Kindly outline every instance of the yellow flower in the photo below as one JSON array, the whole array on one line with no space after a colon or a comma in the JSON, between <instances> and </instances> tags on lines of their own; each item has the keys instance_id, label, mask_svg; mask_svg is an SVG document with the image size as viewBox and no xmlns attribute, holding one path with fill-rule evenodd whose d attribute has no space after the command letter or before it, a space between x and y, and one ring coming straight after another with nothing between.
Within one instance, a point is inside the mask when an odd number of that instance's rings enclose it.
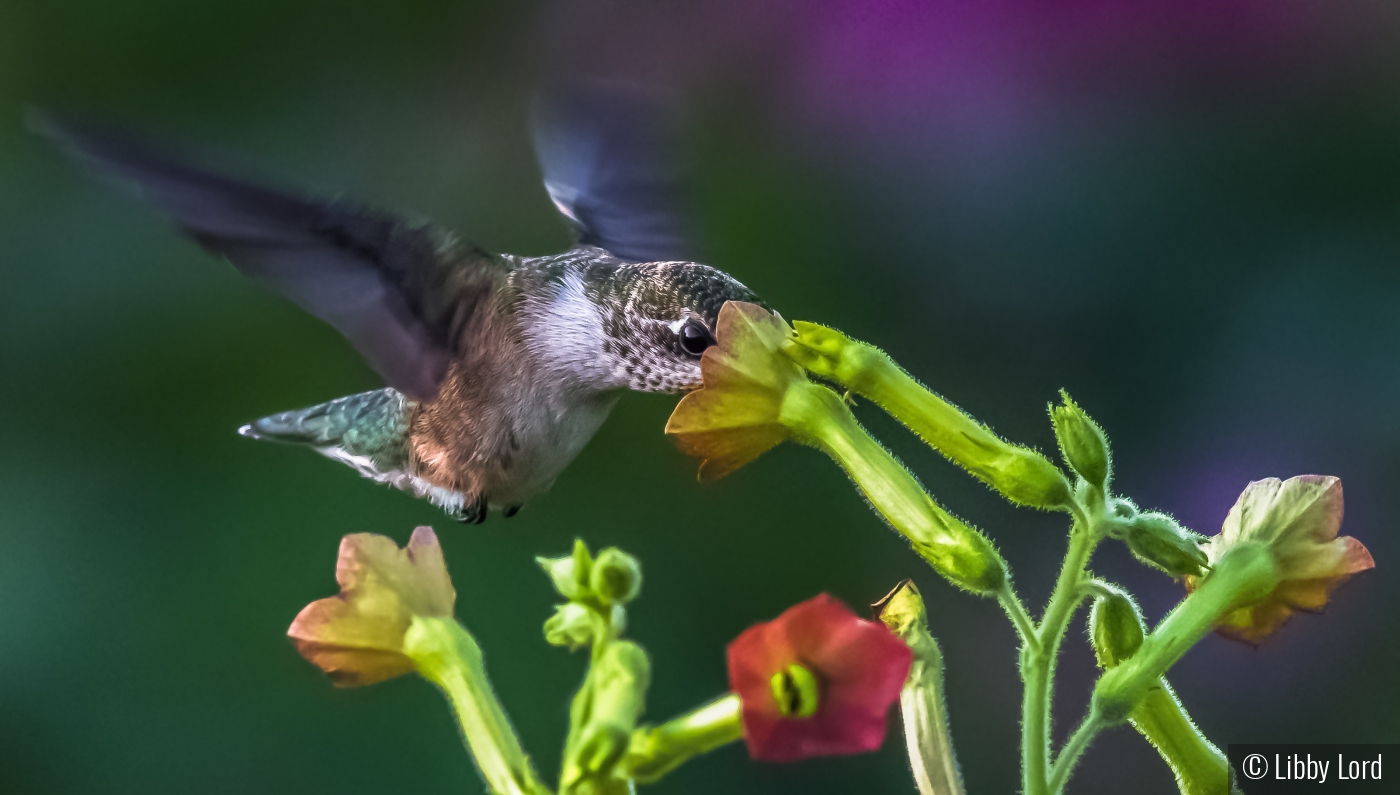
<instances>
[{"instance_id":1,"label":"yellow flower","mask_svg":"<svg viewBox=\"0 0 1400 795\"><path fill-rule=\"evenodd\" d=\"M439 543L431 527L418 527L405 548L400 549L391 538L373 534L351 534L342 539L335 574L341 593L312 603L300 612L287 632L303 656L326 672L337 686L350 687L370 684L415 671L414 662L404 653L405 637L415 618L451 618L456 595L447 572Z\"/></svg>"},{"instance_id":2,"label":"yellow flower","mask_svg":"<svg viewBox=\"0 0 1400 795\"><path fill-rule=\"evenodd\" d=\"M1304 475L1283 481L1273 478L1250 483L1228 515L1219 534L1211 538L1204 547L1211 566L1216 566L1230 550L1247 545L1262 545L1268 548L1280 581L1270 593L1234 607L1217 620L1216 631L1221 635L1255 645L1274 632L1298 610L1317 611L1324 607L1332 591L1356 573L1374 568L1374 561L1365 546L1353 537L1338 535L1343 515L1343 491L1340 479L1329 476ZM1195 590L1202 577L1187 577L1187 590Z\"/></svg>"},{"instance_id":3,"label":"yellow flower","mask_svg":"<svg viewBox=\"0 0 1400 795\"><path fill-rule=\"evenodd\" d=\"M683 452L702 459L699 476L702 481L716 480L739 468L794 434L781 420L783 401L790 387L808 382L803 369L780 353L782 344L793 332L781 318L752 303L728 302L722 308L716 324L717 345L709 347L702 359L703 388L684 396L665 427Z\"/></svg>"}]
</instances>

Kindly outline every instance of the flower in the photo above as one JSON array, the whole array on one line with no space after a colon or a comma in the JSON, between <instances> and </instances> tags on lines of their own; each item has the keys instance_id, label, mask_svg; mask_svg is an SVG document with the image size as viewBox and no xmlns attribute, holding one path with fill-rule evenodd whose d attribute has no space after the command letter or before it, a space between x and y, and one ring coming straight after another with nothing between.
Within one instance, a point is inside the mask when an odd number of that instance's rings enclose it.
<instances>
[{"instance_id":1,"label":"flower","mask_svg":"<svg viewBox=\"0 0 1400 795\"><path fill-rule=\"evenodd\" d=\"M702 459L699 475L702 481L716 480L746 464L793 435L780 419L785 395L791 386L809 383L802 369L780 353L782 343L793 333L781 318L752 303L728 302L722 308L716 324L716 345L710 347L702 357L702 388L685 396L670 417L665 430L685 453Z\"/></svg>"},{"instance_id":2,"label":"flower","mask_svg":"<svg viewBox=\"0 0 1400 795\"><path fill-rule=\"evenodd\" d=\"M1278 575L1278 584L1268 593L1235 606L1216 620L1216 631L1223 636L1255 645L1274 632L1298 610L1319 611L1324 607L1332 590L1356 573L1375 567L1367 547L1353 537L1338 535L1343 515L1343 491L1340 479L1329 476L1304 475L1282 481L1272 478L1250 483L1228 515L1219 534L1211 538L1204 547L1211 565L1218 568L1208 576L1219 576L1219 564L1230 551L1250 545L1267 547ZM1194 590L1204 578L1187 577L1187 590Z\"/></svg>"},{"instance_id":3,"label":"flower","mask_svg":"<svg viewBox=\"0 0 1400 795\"><path fill-rule=\"evenodd\" d=\"M850 609L825 593L789 609L773 621L750 627L727 647L730 686L742 699L743 734L752 758L770 761L790 761L813 756L859 753L878 749L886 733L886 714L899 696L911 668L912 654L908 646L881 623L859 619Z\"/></svg>"},{"instance_id":4,"label":"flower","mask_svg":"<svg viewBox=\"0 0 1400 795\"><path fill-rule=\"evenodd\" d=\"M339 595L312 602L299 613L287 632L303 656L324 671L340 687L363 686L415 671L415 664L404 652L404 638L415 617L451 618L456 595L447 572L439 543L431 527L418 527L406 547L400 550L392 539L376 534L352 534L342 538L335 576L341 588Z\"/></svg>"}]
</instances>

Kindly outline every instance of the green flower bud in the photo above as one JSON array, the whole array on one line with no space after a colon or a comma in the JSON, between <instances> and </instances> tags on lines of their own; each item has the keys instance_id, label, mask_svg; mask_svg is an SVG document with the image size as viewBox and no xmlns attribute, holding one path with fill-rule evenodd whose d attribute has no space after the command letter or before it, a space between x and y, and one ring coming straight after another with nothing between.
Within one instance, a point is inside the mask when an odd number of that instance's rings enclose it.
<instances>
[{"instance_id":1,"label":"green flower bud","mask_svg":"<svg viewBox=\"0 0 1400 795\"><path fill-rule=\"evenodd\" d=\"M926 609L919 590L912 580L906 579L898 584L895 588L878 602L872 605L875 616L897 635L913 648L927 632L927 618Z\"/></svg>"},{"instance_id":2,"label":"green flower bud","mask_svg":"<svg viewBox=\"0 0 1400 795\"><path fill-rule=\"evenodd\" d=\"M561 793L580 793L596 791L614 777L613 772L627 750L630 736L644 710L645 695L650 679L650 662L641 647L629 640L610 643L593 665L584 689L577 697L571 716L572 725L561 775Z\"/></svg>"},{"instance_id":3,"label":"green flower bud","mask_svg":"<svg viewBox=\"0 0 1400 795\"><path fill-rule=\"evenodd\" d=\"M1182 527L1170 516L1154 512L1140 513L1120 531L1130 550L1139 561L1159 569L1173 577L1200 576L1208 562L1207 552L1200 546L1206 541L1205 537Z\"/></svg>"},{"instance_id":4,"label":"green flower bud","mask_svg":"<svg viewBox=\"0 0 1400 795\"><path fill-rule=\"evenodd\" d=\"M1000 591L1007 579L1006 564L991 541L983 534L962 524L949 515L945 515L945 520L956 523L961 531L955 536L956 541L945 543L927 542L911 538L913 550L937 571L955 585L977 595L993 595Z\"/></svg>"},{"instance_id":5,"label":"green flower bud","mask_svg":"<svg viewBox=\"0 0 1400 795\"><path fill-rule=\"evenodd\" d=\"M580 604L571 602L556 606L556 613L544 623L544 633L546 641L552 645L566 647L571 651L590 644L594 640L595 630L594 612Z\"/></svg>"},{"instance_id":6,"label":"green flower bud","mask_svg":"<svg viewBox=\"0 0 1400 795\"><path fill-rule=\"evenodd\" d=\"M550 577L557 592L566 599L577 600L590 596L590 577L593 561L587 547L581 539L576 539L572 555L556 558L537 557L536 561Z\"/></svg>"},{"instance_id":7,"label":"green flower bud","mask_svg":"<svg viewBox=\"0 0 1400 795\"><path fill-rule=\"evenodd\" d=\"M1100 666L1104 668L1111 668L1132 657L1142 645L1146 630L1141 611L1131 596L1115 587L1110 587L1094 601L1090 616L1090 631L1093 647Z\"/></svg>"},{"instance_id":8,"label":"green flower bud","mask_svg":"<svg viewBox=\"0 0 1400 795\"><path fill-rule=\"evenodd\" d=\"M1062 471L1042 454L1029 448L998 440L1001 451L985 461L953 459L962 464L973 474L986 482L1012 503L1028 507L1049 510L1062 508L1070 503L1072 490Z\"/></svg>"},{"instance_id":9,"label":"green flower bud","mask_svg":"<svg viewBox=\"0 0 1400 795\"><path fill-rule=\"evenodd\" d=\"M1053 427L1064 459L1071 469L1091 485L1106 490L1111 476L1111 456L1106 435L1100 426L1095 422L1062 390L1061 395L1064 404L1050 407L1050 411Z\"/></svg>"},{"instance_id":10,"label":"green flower bud","mask_svg":"<svg viewBox=\"0 0 1400 795\"><path fill-rule=\"evenodd\" d=\"M602 599L612 604L619 605L626 604L636 597L641 588L641 576L640 565L636 558L616 548L610 547L600 552L593 565L590 577L591 589Z\"/></svg>"}]
</instances>

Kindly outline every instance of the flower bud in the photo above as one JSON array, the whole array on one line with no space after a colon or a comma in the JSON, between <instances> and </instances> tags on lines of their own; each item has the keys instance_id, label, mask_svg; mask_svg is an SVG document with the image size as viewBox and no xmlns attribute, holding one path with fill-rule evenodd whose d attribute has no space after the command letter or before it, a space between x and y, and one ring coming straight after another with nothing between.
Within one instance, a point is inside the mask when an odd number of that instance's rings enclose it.
<instances>
[{"instance_id":1,"label":"flower bud","mask_svg":"<svg viewBox=\"0 0 1400 795\"><path fill-rule=\"evenodd\" d=\"M1063 458L1072 470L1094 487L1106 490L1111 476L1111 456L1106 435L1100 426L1095 422L1062 390L1062 405L1050 407L1051 419Z\"/></svg>"},{"instance_id":2,"label":"flower bud","mask_svg":"<svg viewBox=\"0 0 1400 795\"><path fill-rule=\"evenodd\" d=\"M1104 668L1111 668L1132 657L1142 645L1145 634L1145 624L1139 608L1131 596L1115 587L1111 587L1094 601L1090 616L1090 632L1093 647L1100 666Z\"/></svg>"},{"instance_id":3,"label":"flower bud","mask_svg":"<svg viewBox=\"0 0 1400 795\"><path fill-rule=\"evenodd\" d=\"M544 633L546 641L552 645L565 647L572 651L591 643L594 638L594 614L589 608L573 602L556 606L556 613L544 623Z\"/></svg>"},{"instance_id":4,"label":"flower bud","mask_svg":"<svg viewBox=\"0 0 1400 795\"><path fill-rule=\"evenodd\" d=\"M572 555L556 558L537 557L536 561L550 577L557 592L567 599L573 600L585 598L590 595L590 578L593 560L584 542L580 539L576 539Z\"/></svg>"},{"instance_id":5,"label":"flower bud","mask_svg":"<svg viewBox=\"0 0 1400 795\"><path fill-rule=\"evenodd\" d=\"M998 455L985 461L953 459L991 486L1010 502L1027 507L1049 510L1062 508L1070 503L1072 490L1064 474L1047 457L1032 449L998 440L1002 449Z\"/></svg>"},{"instance_id":6,"label":"flower bud","mask_svg":"<svg viewBox=\"0 0 1400 795\"><path fill-rule=\"evenodd\" d=\"M1205 537L1182 527L1171 517L1161 513L1148 512L1139 514L1122 529L1124 539L1134 556L1140 561L1163 571L1175 578L1186 576L1200 576L1208 562L1207 554L1201 545L1206 541Z\"/></svg>"},{"instance_id":7,"label":"flower bud","mask_svg":"<svg viewBox=\"0 0 1400 795\"><path fill-rule=\"evenodd\" d=\"M919 793L961 793L964 789L953 746L943 694L943 667L941 651L928 630L926 610L918 590L912 581L906 580L874 606L877 617L909 646L913 655L910 673L899 696L909 758Z\"/></svg>"},{"instance_id":8,"label":"flower bud","mask_svg":"<svg viewBox=\"0 0 1400 795\"><path fill-rule=\"evenodd\" d=\"M627 750L629 738L644 710L645 694L650 682L650 662L641 647L629 640L609 643L590 671L588 689L579 695L589 702L583 710L578 710L579 702L575 701L575 718L586 716L582 725L573 725L561 775L561 792L585 792L598 787L613 777L613 771Z\"/></svg>"},{"instance_id":9,"label":"flower bud","mask_svg":"<svg viewBox=\"0 0 1400 795\"><path fill-rule=\"evenodd\" d=\"M601 551L594 562L590 576L591 589L600 597L611 604L625 605L638 595L641 585L641 576L640 565L636 558L616 548L610 547Z\"/></svg>"},{"instance_id":10,"label":"flower bud","mask_svg":"<svg viewBox=\"0 0 1400 795\"><path fill-rule=\"evenodd\" d=\"M955 585L977 595L991 595L1000 591L1007 579L1006 564L991 541L983 534L962 524L949 515L946 520L957 523L962 531L956 535L956 542L936 543L911 538L912 548L937 571Z\"/></svg>"}]
</instances>

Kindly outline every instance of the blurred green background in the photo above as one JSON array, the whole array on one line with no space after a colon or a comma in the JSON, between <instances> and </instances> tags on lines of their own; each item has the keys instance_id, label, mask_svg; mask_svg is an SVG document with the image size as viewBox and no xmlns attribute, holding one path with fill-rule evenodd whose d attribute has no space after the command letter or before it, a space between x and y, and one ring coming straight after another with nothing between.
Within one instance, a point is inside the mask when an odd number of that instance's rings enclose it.
<instances>
[{"instance_id":1,"label":"blurred green background","mask_svg":"<svg viewBox=\"0 0 1400 795\"><path fill-rule=\"evenodd\" d=\"M490 249L536 255L568 242L539 185L524 118L530 91L543 76L592 68L681 85L696 106L691 144L710 261L742 279L787 317L825 322L882 346L927 383L1016 441L1053 448L1044 406L1064 386L1107 427L1116 448L1120 491L1210 534L1249 479L1317 472L1344 478L1348 531L1370 547L1378 569L1343 588L1324 617L1302 616L1259 650L1207 638L1169 677L1201 726L1221 746L1229 742L1400 742L1400 581L1395 575L1400 456L1400 21L1392 4L1146 3L1132 10L1085 0L1052 11L1012 0L970 8L898 3L625 3L0 0L0 792L480 792L439 696L415 678L337 692L283 637L301 606L331 592L339 536L369 530L405 540L415 524L438 528L459 593L458 614L485 646L488 667L529 749L552 779L583 660L541 642L552 595L532 556L564 553L575 536L638 554L647 578L630 630L655 660L649 715L660 720L724 690L723 645L744 628L822 590L861 606L910 575L922 586L948 662L949 710L970 793L1016 791L1019 692L1013 636L996 605L952 591L881 525L835 467L813 451L783 446L724 481L705 486L660 432L675 399L630 395L555 488L511 521L459 527L432 508L305 452L252 443L232 431L254 417L378 386L374 376L334 332L204 256L147 211L77 172L22 129L24 104L68 106L235 152L294 183L425 212ZM865 405L859 414L948 507L987 530L1005 550L1025 599L1043 605L1065 544L1061 518L1012 509ZM783 765L754 764L729 747L672 774L656 792L912 792L895 733L878 755ZM1171 776L1135 733L1117 729L1092 748L1071 790L1171 793ZM1094 569L1137 592L1154 620L1180 597L1180 587L1106 544ZM1077 722L1094 676L1091 653L1071 636L1060 674L1059 732Z\"/></svg>"}]
</instances>

